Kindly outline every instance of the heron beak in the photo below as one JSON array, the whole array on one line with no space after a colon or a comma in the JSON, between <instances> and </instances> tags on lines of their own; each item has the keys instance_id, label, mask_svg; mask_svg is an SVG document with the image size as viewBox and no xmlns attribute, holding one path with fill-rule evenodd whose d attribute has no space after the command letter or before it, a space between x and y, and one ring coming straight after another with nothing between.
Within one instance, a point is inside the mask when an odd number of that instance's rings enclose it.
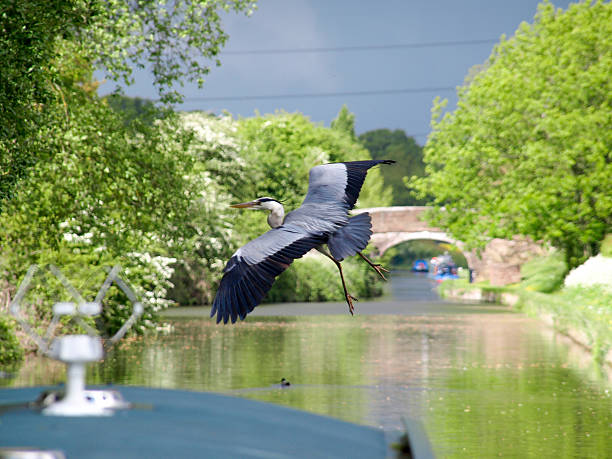
<instances>
[{"instance_id":1,"label":"heron beak","mask_svg":"<svg viewBox=\"0 0 612 459\"><path fill-rule=\"evenodd\" d=\"M258 203L255 201L249 201L251 202L247 202L236 204L229 205L231 206L229 207L236 208L250 208L256 206Z\"/></svg>"}]
</instances>

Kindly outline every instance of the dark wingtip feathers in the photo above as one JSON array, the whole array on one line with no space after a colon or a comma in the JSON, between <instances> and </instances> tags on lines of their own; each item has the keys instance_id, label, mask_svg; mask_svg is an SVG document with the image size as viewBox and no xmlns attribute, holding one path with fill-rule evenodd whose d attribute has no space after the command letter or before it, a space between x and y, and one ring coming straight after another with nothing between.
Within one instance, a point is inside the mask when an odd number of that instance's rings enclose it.
<instances>
[{"instance_id":1,"label":"dark wingtip feathers","mask_svg":"<svg viewBox=\"0 0 612 459\"><path fill-rule=\"evenodd\" d=\"M368 170L373 167L382 164L392 164L397 161L385 159L386 160L368 160L343 162L347 170L347 174L345 192L345 201L348 205L349 209L353 208L358 198Z\"/></svg>"},{"instance_id":2,"label":"dark wingtip feathers","mask_svg":"<svg viewBox=\"0 0 612 459\"><path fill-rule=\"evenodd\" d=\"M259 304L274 282L275 278L279 275L292 263L293 259L301 257L313 247L325 242L325 237L316 235L310 235L296 240L272 253L258 263L250 264L235 254L228 262L225 269L225 273L221 281L211 309L211 318L217 313L217 323L222 321L225 325L229 322L234 323L239 319L244 320L248 314ZM288 231L286 228L281 231Z\"/></svg>"}]
</instances>

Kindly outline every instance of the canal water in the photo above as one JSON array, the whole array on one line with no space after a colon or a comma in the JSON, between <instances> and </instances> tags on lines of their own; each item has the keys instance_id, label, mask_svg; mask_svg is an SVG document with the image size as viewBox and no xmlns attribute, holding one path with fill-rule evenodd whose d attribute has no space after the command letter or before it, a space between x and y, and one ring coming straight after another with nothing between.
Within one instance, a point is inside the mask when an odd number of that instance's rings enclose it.
<instances>
[{"instance_id":1,"label":"canal water","mask_svg":"<svg viewBox=\"0 0 612 459\"><path fill-rule=\"evenodd\" d=\"M437 457L534 457L603 458L612 456L612 408L611 385L579 350L536 320L511 312L502 306L440 301L428 277L395 272L383 299L356 303L356 315L351 317L344 303L261 305L243 322L232 325L217 325L208 318L208 308L179 308L167 315L168 326L153 337L123 340L102 363L89 368L88 384L107 383L212 391L279 404L384 429L390 441L399 436L407 419L421 422ZM62 366L44 359L31 356L13 380L0 381L0 385L21 386L56 383L64 379ZM290 387L280 387L281 377L291 381Z\"/></svg>"}]
</instances>

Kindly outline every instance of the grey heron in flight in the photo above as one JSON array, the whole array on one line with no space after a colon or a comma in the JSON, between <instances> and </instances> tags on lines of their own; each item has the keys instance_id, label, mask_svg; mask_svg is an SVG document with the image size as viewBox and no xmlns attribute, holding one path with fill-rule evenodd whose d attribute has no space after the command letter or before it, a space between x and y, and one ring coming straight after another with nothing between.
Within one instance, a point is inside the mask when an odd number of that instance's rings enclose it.
<instances>
[{"instance_id":1,"label":"grey heron in flight","mask_svg":"<svg viewBox=\"0 0 612 459\"><path fill-rule=\"evenodd\" d=\"M283 205L278 201L269 197L258 198L252 201L234 205L230 207L266 210L270 212L267 220L272 229L238 249L228 261L211 309L211 317L217 314L216 322L236 322L237 318L244 319L260 302L271 287L276 277L289 267L293 260L301 257L314 248L331 259L337 265L341 278L345 296L351 315L354 309L353 302L354 298L348 293L340 262L349 256L359 255L385 280L384 274L387 270L372 262L360 252L368 245L371 234L371 218L368 212L349 217L349 211L354 207L369 169L378 164L393 164L394 160L366 160L326 164L313 167L310 171L308 192L301 206L285 216Z\"/></svg>"}]
</instances>

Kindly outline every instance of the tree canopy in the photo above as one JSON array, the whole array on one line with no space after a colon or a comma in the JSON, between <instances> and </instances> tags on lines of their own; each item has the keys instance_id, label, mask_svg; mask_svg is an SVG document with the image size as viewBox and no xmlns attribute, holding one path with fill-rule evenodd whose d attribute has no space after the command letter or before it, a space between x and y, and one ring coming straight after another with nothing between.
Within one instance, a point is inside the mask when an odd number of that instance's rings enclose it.
<instances>
[{"instance_id":1,"label":"tree canopy","mask_svg":"<svg viewBox=\"0 0 612 459\"><path fill-rule=\"evenodd\" d=\"M404 177L420 176L424 175L423 149L412 137L408 137L403 130L376 129L359 135L359 140L371 154L373 159L391 159L398 162L393 168L383 168L382 173L385 185L391 187L393 191L393 205L422 205L424 201L415 197L405 185Z\"/></svg>"},{"instance_id":2,"label":"tree canopy","mask_svg":"<svg viewBox=\"0 0 612 459\"><path fill-rule=\"evenodd\" d=\"M39 126L51 123L59 89L59 75L55 64L58 53L57 41L60 36L70 39L70 32L81 24L80 8L71 1L19 0L5 0L0 5L0 60L2 67L0 74L0 212L3 201L11 197L17 182L26 176L28 170L36 161L37 152L48 150L44 145L45 138L40 136Z\"/></svg>"},{"instance_id":3,"label":"tree canopy","mask_svg":"<svg viewBox=\"0 0 612 459\"><path fill-rule=\"evenodd\" d=\"M349 135L352 139L356 138L354 125L355 123L355 115L349 111L345 103L341 108L336 118L332 121L330 126L331 128L345 133Z\"/></svg>"},{"instance_id":4,"label":"tree canopy","mask_svg":"<svg viewBox=\"0 0 612 459\"><path fill-rule=\"evenodd\" d=\"M521 24L514 36L499 43L484 66L459 89L459 101L456 110L441 116L446 101L436 101L433 111L433 131L425 147L426 177L412 180L412 184L423 196L432 196L435 207L431 221L449 229L454 236L474 246L481 246L494 237L509 238L520 233L564 250L570 267L597 251L612 221L612 4L597 1L573 4L565 11L557 10L548 2L541 3L533 24Z\"/></svg>"},{"instance_id":5,"label":"tree canopy","mask_svg":"<svg viewBox=\"0 0 612 459\"><path fill-rule=\"evenodd\" d=\"M262 196L270 196L283 201L287 210L292 210L300 206L306 194L308 186L308 174L311 167L330 162L370 159L370 154L348 131L330 128L314 123L307 117L299 113L279 112L275 114L240 119L237 124L237 134L249 147L242 152L247 166L247 174L244 188L236 191L239 199L249 200ZM391 205L391 189L384 185L381 174L382 168L374 168L369 172L357 205L363 207ZM246 235L254 236L253 229L261 233L265 226L265 221L247 213L242 218L252 217L250 223L245 227Z\"/></svg>"},{"instance_id":6,"label":"tree canopy","mask_svg":"<svg viewBox=\"0 0 612 459\"><path fill-rule=\"evenodd\" d=\"M4 200L10 198L18 181L26 177L30 167L43 157L53 153L42 136L46 126L56 124L56 111L68 111L65 93L72 85L91 86L93 69L100 70L111 80L131 83L133 68L147 68L151 70L162 101L169 102L180 100L176 87L187 81L197 81L200 86L212 63L219 64L215 57L228 38L222 29L220 12L231 10L251 14L255 3L245 0L174 0L171 5L164 0L141 0L134 2L125 0L6 0L0 4L0 58L3 68L0 74L0 210ZM84 72L89 72L88 78L83 78ZM75 67L81 70L75 75Z\"/></svg>"},{"instance_id":7,"label":"tree canopy","mask_svg":"<svg viewBox=\"0 0 612 459\"><path fill-rule=\"evenodd\" d=\"M145 314L141 324L150 323L154 312L170 303L167 293L175 261L187 251L195 252L200 221L193 216L203 209L201 197L218 168L205 175L201 168L223 157L221 151L190 148L197 140L194 134L180 124L171 110L157 110L150 104L143 104L149 118L112 111L108 100L99 98L93 70L102 70L110 79L130 82L133 67L150 67L163 103L179 99L174 87L192 79L200 83L227 37L220 24L222 11L249 12L254 3L242 0L177 0L169 4L161 0L7 0L0 3L0 59L4 68L0 73L0 289L10 295L30 264L54 263L69 271L85 296L104 279L103 266L120 263L129 274L130 281L144 300ZM112 331L126 318L125 298L116 292L109 295L101 325L102 331ZM62 293L50 289L30 290L38 298L56 298ZM49 308L42 307L37 323L42 326L49 317ZM201 218L227 223L209 212L200 212Z\"/></svg>"}]
</instances>

